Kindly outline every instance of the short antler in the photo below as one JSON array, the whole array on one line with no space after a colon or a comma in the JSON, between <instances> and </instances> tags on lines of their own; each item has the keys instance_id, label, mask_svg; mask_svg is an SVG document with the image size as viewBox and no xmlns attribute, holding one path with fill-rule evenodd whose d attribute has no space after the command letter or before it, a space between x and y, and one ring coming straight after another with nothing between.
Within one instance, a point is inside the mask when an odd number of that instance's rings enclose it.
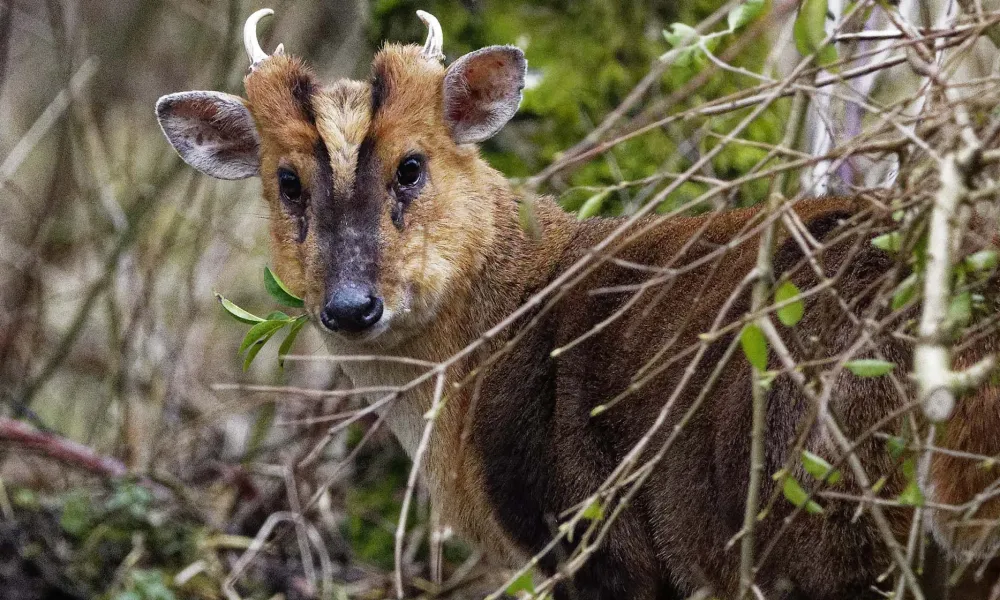
<instances>
[{"instance_id":1,"label":"short antler","mask_svg":"<svg viewBox=\"0 0 1000 600\"><path fill-rule=\"evenodd\" d=\"M438 19L426 11L419 10L415 13L428 28L428 35L422 53L425 58L432 60L444 60L444 55L442 50L443 42L443 33Z\"/></svg>"},{"instance_id":2,"label":"short antler","mask_svg":"<svg viewBox=\"0 0 1000 600\"><path fill-rule=\"evenodd\" d=\"M263 18L274 14L273 9L265 8L254 12L247 20L244 27L243 34L244 43L246 51L251 62L251 71L261 62L270 56L262 50L257 38L256 31L258 22ZM283 44L279 44L275 50L276 55L284 54Z\"/></svg>"}]
</instances>

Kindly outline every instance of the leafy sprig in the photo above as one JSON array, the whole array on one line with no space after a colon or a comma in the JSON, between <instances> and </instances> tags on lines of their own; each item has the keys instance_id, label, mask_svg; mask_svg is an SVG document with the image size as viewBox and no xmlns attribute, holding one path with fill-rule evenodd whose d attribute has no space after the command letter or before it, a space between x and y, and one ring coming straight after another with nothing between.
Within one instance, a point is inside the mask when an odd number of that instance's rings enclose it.
<instances>
[{"instance_id":1,"label":"leafy sprig","mask_svg":"<svg viewBox=\"0 0 1000 600\"><path fill-rule=\"evenodd\" d=\"M303 326L309 318L306 314L291 316L280 310L271 312L265 317L260 317L237 305L217 292L215 294L226 313L238 321L251 326L240 346L238 355L244 355L243 370L247 370L264 345L286 327L288 331L278 349L278 360L280 368L284 366L284 360ZM264 286L268 293L282 306L292 308L302 308L304 304L303 300L292 292L268 266L264 268Z\"/></svg>"}]
</instances>

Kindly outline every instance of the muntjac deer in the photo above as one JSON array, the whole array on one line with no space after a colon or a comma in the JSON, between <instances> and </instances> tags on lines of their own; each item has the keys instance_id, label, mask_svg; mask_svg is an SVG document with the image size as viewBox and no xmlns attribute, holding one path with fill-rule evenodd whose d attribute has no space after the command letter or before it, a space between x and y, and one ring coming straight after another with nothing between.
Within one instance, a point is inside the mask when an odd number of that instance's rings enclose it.
<instances>
[{"instance_id":1,"label":"muntjac deer","mask_svg":"<svg viewBox=\"0 0 1000 600\"><path fill-rule=\"evenodd\" d=\"M543 550L567 513L591 496L646 434L669 400L666 423L648 438L646 459L662 446L695 401L701 402L588 561L555 589L557 598L633 599L678 598L705 586L728 598L739 588L740 556L727 545L743 528L750 469L751 369L744 357L726 355L751 302L745 281L754 268L764 212L754 208L696 217L641 220L625 239L556 299L534 304L504 329L488 332L591 252L622 221L597 218L578 222L546 197L531 199L538 234L527 234L518 217L523 198L480 157L476 145L494 135L516 114L527 64L519 48L492 45L443 66L441 30L433 16L418 13L431 29L425 47L388 44L374 57L370 80L321 83L302 62L278 48L271 56L261 50L254 31L264 9L248 19L243 36L252 65L245 79L246 98L206 90L165 95L155 107L163 132L185 161L205 174L224 179L259 177L270 212L271 257L277 273L304 301L332 353L403 356L439 363L479 340L483 343L448 369L446 392L421 469L446 524L496 557L514 563ZM807 292L835 280L836 287L806 294L805 316L794 329L790 353L808 362L848 352L869 319L883 318L889 310L873 299L897 261L868 242L887 221L875 202L859 198L801 201L793 208L804 233L823 244L810 258L779 225L773 267ZM824 499L825 514L784 520L796 508L779 496L755 528L757 556L775 536L781 535L754 576L764 598L842 599L875 596L876 579L893 563L889 548L868 509L856 518L857 503ZM763 499L780 485L767 476L789 465L804 480L795 442L832 460L844 457L819 424L801 429L815 409L785 371L768 387ZM901 431L907 396L886 377L862 379L842 370L828 407L852 439L872 430ZM988 386L962 401L955 421L939 441L940 446L990 455L999 453L997 388ZM929 464L930 500L965 503L993 480L973 463L942 455ZM411 456L417 450L435 392L434 380L409 390L385 409L388 424ZM886 476L880 495L894 499L907 482L883 442L868 434L855 450L872 481ZM408 362L344 362L349 380L358 387L404 385L422 372ZM913 348L902 337L880 334L863 350L909 368ZM568 538L539 562L542 571L553 575L574 545ZM895 537L905 542L910 511L886 510ZM946 517L931 519L940 537L967 546L973 537L953 536ZM1000 516L1000 502L991 501L979 509L983 519ZM694 363L695 350L709 331L721 331ZM839 491L861 495L849 469ZM993 335L976 348L981 353L996 350ZM591 411L617 397L620 401L594 417ZM770 368L782 367L772 352ZM663 280L650 286L651 271Z\"/></svg>"}]
</instances>

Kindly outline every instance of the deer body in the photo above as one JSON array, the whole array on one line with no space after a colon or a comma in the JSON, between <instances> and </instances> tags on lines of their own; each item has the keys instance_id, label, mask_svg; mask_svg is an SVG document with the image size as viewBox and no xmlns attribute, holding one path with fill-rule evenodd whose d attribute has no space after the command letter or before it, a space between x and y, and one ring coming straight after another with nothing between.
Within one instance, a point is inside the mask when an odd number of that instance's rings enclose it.
<instances>
[{"instance_id":1,"label":"deer body","mask_svg":"<svg viewBox=\"0 0 1000 600\"><path fill-rule=\"evenodd\" d=\"M574 265L622 222L605 218L578 222L546 198L531 199L540 234L532 236L519 225L519 199L501 175L481 160L474 145L497 132L516 110L525 71L524 56L514 47L491 47L462 57L446 69L439 63L440 35L433 23L427 47L388 46L375 57L370 82L342 81L322 87L299 61L277 52L269 57L248 37L253 68L246 79L247 99L209 91L164 96L156 109L165 133L186 161L210 175L227 179L259 176L270 208L273 263L282 279L301 295L333 354L403 356L437 364L463 352L445 371L444 397L421 469L444 521L495 556L515 563L542 551L566 513L593 494L640 441L647 440L639 465L669 441L671 445L587 563L556 590L558 598L679 598L703 586L729 596L738 589L739 554L726 544L741 531L749 471L751 371L739 353L714 376L739 330L737 324L750 308L747 279L756 261L762 212L750 209L699 217L641 221L612 248L615 260L598 259L555 301L545 298L510 326L483 336ZM873 209L863 198L804 201L793 209L811 238L823 241L826 249L808 261L791 235L780 234L773 266L806 291L836 277L838 294L811 294L795 332L797 359L822 358L846 351L866 319L886 314L872 299L895 262L859 233L845 235L841 224ZM783 519L794 510L766 476L760 498L777 497L756 529L756 557L768 552L755 578L766 598L864 598L890 563L888 550L867 512L854 521L856 504L829 502L822 518L799 515L783 530ZM798 445L831 458L841 455L821 425L802 426L815 411L788 376L778 376L768 394L765 476L790 466L801 481L808 481L793 453ZM904 404L888 378L860 380L843 371L829 404L851 439L875 427L893 432L902 420L885 417ZM384 409L387 422L412 457L416 452L436 393L434 376L394 398ZM426 369L388 360L342 363L356 388L405 386ZM884 495L898 494L904 482L882 443L869 437L855 450L873 480L885 474ZM932 466L934 489L958 502L988 485L978 480L962 488L968 468L939 462ZM908 367L911 353L902 340L874 340L882 357ZM540 568L552 575L574 546L567 541L541 559ZM887 511L898 539L904 539L910 523L901 512ZM969 446L961 427L954 427L942 445ZM991 403L996 394L990 388L965 405ZM1000 441L988 436L981 453L1000 451ZM674 436L675 429L695 402L703 404ZM861 494L846 471L843 492ZM666 422L647 438L651 426L666 409ZM594 417L591 411L620 396L614 406ZM698 335L723 330L703 348ZM855 323L844 317L843 303L861 318ZM650 286L651 270L663 279Z\"/></svg>"}]
</instances>

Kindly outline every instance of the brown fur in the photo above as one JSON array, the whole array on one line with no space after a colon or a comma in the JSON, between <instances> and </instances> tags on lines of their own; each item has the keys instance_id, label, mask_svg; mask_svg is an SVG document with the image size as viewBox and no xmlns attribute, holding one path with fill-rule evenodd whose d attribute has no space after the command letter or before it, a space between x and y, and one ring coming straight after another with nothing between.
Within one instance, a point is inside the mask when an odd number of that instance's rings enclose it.
<instances>
[{"instance_id":1,"label":"brown fur","mask_svg":"<svg viewBox=\"0 0 1000 600\"><path fill-rule=\"evenodd\" d=\"M445 68L420 56L418 47L389 45L374 58L372 83L341 81L322 88L296 59L273 56L247 77L248 106L260 132L262 187L272 209L271 232L275 266L316 318L327 292L328 246L318 222L331 216L312 206L305 241L277 194L277 167L293 167L307 186L329 173L328 205L344 211L358 202L377 202L378 293L384 298L386 315L372 333L328 336L333 353L402 355L439 362L462 350L537 293L621 223L615 220L576 221L547 198L532 200L542 235L533 239L519 226L519 199L471 145L456 145L443 119L442 90ZM448 382L461 382L500 350L506 351L459 390L450 387L422 470L444 519L464 536L498 556L514 561L536 553L551 536L557 516L592 493L650 426L683 376L694 348L734 290L753 268L760 239L746 233L762 214L750 209L701 217L639 222L645 232L630 243L616 245L616 257L641 265L680 268L731 244L727 251L652 288L612 324L555 359L550 354L617 312L633 293L598 291L646 283L649 273L605 261L544 313L539 306L450 369ZM737 353L702 406L611 531L604 545L558 596L587 598L673 598L705 584L727 595L737 589L738 554L725 545L740 530L749 472L750 370ZM757 529L758 553L779 531L784 536L756 576L767 598L842 598L866 596L890 559L867 512L854 522L854 504L827 502L824 517L799 516L782 532L790 506L766 477L761 497L778 496ZM830 243L816 260L827 277L841 276L836 290L860 319L885 317L886 308L872 301L884 275L896 268L892 258L867 243L874 231L841 237L842 222L874 211L862 198L800 202L794 209L815 237ZM813 410L784 374L774 381L769 393L766 475L785 467L795 439L804 434L807 448L834 461L840 454L820 426L802 431ZM804 320L787 333L796 359L820 359L843 353L859 334L831 293L809 297ZM888 378L862 379L843 373L830 406L850 436L860 435L903 402ZM950 448L998 453L996 389L989 387L962 404L942 443ZM934 501L964 502L993 481L993 473L938 455L931 465ZM432 402L433 381L401 396L386 412L388 422L408 451L413 452ZM389 187L398 163L413 151L426 156L428 182L397 223ZM731 333L712 343L650 447L657 449L693 401L732 338ZM356 387L402 385L421 373L417 368L386 362L345 363L343 368ZM890 478L881 494L893 498L904 484L897 464L878 441L869 440L857 448L871 479ZM781 234L774 267L805 291L821 283L792 239ZM615 408L593 419L589 411L630 388L639 367L649 364L653 374ZM874 340L883 356L909 369L910 348L889 336ZM722 321L737 321L749 308L749 293L742 293ZM361 196L355 186L364 167L378 184ZM888 511L901 540L908 529L907 513ZM541 561L545 572L555 571L559 551ZM980 514L998 516L1000 503L993 501ZM895 433L903 426L897 418L881 428ZM842 490L858 493L847 476ZM796 466L799 481L810 479Z\"/></svg>"}]
</instances>

